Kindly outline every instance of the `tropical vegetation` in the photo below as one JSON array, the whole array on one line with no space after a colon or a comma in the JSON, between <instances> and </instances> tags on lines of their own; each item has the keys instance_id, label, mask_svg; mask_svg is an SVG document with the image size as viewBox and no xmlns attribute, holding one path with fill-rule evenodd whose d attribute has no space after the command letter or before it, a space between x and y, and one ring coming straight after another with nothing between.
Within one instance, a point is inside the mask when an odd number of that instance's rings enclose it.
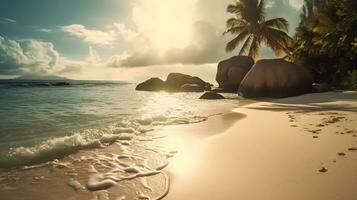
<instances>
[{"instance_id":1,"label":"tropical vegetation","mask_svg":"<svg viewBox=\"0 0 357 200\"><path fill-rule=\"evenodd\" d=\"M338 88L347 89L357 89L357 0L305 0L305 4L301 16L301 21L298 27L297 27L293 45L291 46L292 56L293 60L304 66L311 68L318 82L325 82Z\"/></svg>"},{"instance_id":2,"label":"tropical vegetation","mask_svg":"<svg viewBox=\"0 0 357 200\"><path fill-rule=\"evenodd\" d=\"M227 12L235 15L235 16L227 20L227 28L224 34L230 33L236 36L226 44L226 52L231 52L241 44L242 45L238 55L248 55L254 58L257 58L260 46L262 42L273 50L276 55L280 56L282 52L289 54L288 49L289 43L291 39L287 33L289 25L286 19L282 18L276 18L268 20L265 19L265 0L240 0L228 5Z\"/></svg>"},{"instance_id":3,"label":"tropical vegetation","mask_svg":"<svg viewBox=\"0 0 357 200\"><path fill-rule=\"evenodd\" d=\"M230 33L236 36L226 45L226 51L231 52L241 44L239 55L247 55L256 59L258 54L261 43L263 43L274 51L277 56L284 52L287 56L285 58L300 65L310 68L315 77L315 81L321 83L327 83L337 88L348 89L357 89L357 0L304 0L304 5L300 16L301 20L297 28L294 38L290 38L287 33L288 29L288 22L283 18L278 18L267 20L265 18L265 6L266 0L237 0L232 4L228 5L227 12L236 15L226 21L227 28L224 34Z\"/></svg>"}]
</instances>

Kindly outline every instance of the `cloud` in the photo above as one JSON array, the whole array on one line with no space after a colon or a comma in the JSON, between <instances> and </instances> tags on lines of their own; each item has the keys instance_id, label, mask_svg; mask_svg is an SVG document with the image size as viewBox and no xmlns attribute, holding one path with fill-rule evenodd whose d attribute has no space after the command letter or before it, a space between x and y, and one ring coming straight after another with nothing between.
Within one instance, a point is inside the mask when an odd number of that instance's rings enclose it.
<instances>
[{"instance_id":1,"label":"cloud","mask_svg":"<svg viewBox=\"0 0 357 200\"><path fill-rule=\"evenodd\" d=\"M304 0L289 0L290 5L296 9L298 10L303 6L304 2Z\"/></svg>"},{"instance_id":2,"label":"cloud","mask_svg":"<svg viewBox=\"0 0 357 200\"><path fill-rule=\"evenodd\" d=\"M34 40L25 40L19 41L9 40L5 38L0 36L0 74L12 75L15 74L41 73L46 73L52 70L56 66L58 62L59 56L58 52L54 49L53 45L50 43Z\"/></svg>"},{"instance_id":3,"label":"cloud","mask_svg":"<svg viewBox=\"0 0 357 200\"><path fill-rule=\"evenodd\" d=\"M197 2L190 0L183 0L179 2L172 0L155 0L151 1L141 0L136 0L132 10L132 21L136 28L135 31L127 28L126 24L114 24L118 31L118 35L120 35L132 45L133 51L124 55L119 55L120 59L116 59L116 63L121 63L119 66L127 67L135 67L155 65L174 64L193 64L212 63L217 62L225 56L224 47L226 41L228 40L221 35L224 29L226 16L225 9L226 4L218 2L222 9L222 16L214 16L222 21L209 21L212 17L212 10L217 10L217 1L211 1L208 3L202 0ZM212 2L215 3L208 7L206 5ZM204 17L198 13L204 13Z\"/></svg>"},{"instance_id":4,"label":"cloud","mask_svg":"<svg viewBox=\"0 0 357 200\"><path fill-rule=\"evenodd\" d=\"M276 2L272 1L268 1L266 4L266 8L272 8Z\"/></svg>"},{"instance_id":5,"label":"cloud","mask_svg":"<svg viewBox=\"0 0 357 200\"><path fill-rule=\"evenodd\" d=\"M186 0L177 1L175 0L134 0L131 9L132 14L130 23L117 22L107 27L105 31L101 30L89 29L80 24L74 24L67 26L62 26L61 30L69 34L74 37L82 39L90 45L99 46L113 46L115 42L121 39L126 42L120 45L124 45L130 52L118 53L112 56L107 60L101 62L111 62L107 66L112 68L123 67L135 67L155 65L176 64L193 64L214 63L236 54L238 50L231 53L225 53L225 44L234 37L232 36L222 36L225 26L225 20L232 16L226 12L226 6L233 0L196 0L198 1ZM298 22L298 18L299 14L297 8L302 5L302 0L267 0L267 10L268 18L277 17L286 17L292 26L290 33L294 33L294 29ZM264 46L261 51L261 58L273 57L273 53ZM129 24L136 29L129 28L127 24ZM212 18L212 13L216 14Z\"/></svg>"},{"instance_id":6,"label":"cloud","mask_svg":"<svg viewBox=\"0 0 357 200\"><path fill-rule=\"evenodd\" d=\"M43 28L41 29L37 29L37 31L46 33L50 33L54 31L51 29L47 29Z\"/></svg>"},{"instance_id":7,"label":"cloud","mask_svg":"<svg viewBox=\"0 0 357 200\"><path fill-rule=\"evenodd\" d=\"M119 23L114 23L113 26L115 27L118 34L121 35L124 40L130 41L134 39L138 36L138 33L135 31L128 28L125 24Z\"/></svg>"},{"instance_id":8,"label":"cloud","mask_svg":"<svg viewBox=\"0 0 357 200\"><path fill-rule=\"evenodd\" d=\"M13 19L7 18L0 18L0 23L2 24L17 23L17 21Z\"/></svg>"},{"instance_id":9,"label":"cloud","mask_svg":"<svg viewBox=\"0 0 357 200\"><path fill-rule=\"evenodd\" d=\"M121 66L130 67L135 67L155 65L172 64L195 64L212 63L216 62L225 55L224 48L224 39L221 35L217 33L216 29L210 24L206 22L202 21L197 21L193 26L192 38L193 40L187 45L181 48L170 48L161 53L153 47L147 49L143 51L138 51L126 57L121 59Z\"/></svg>"},{"instance_id":10,"label":"cloud","mask_svg":"<svg viewBox=\"0 0 357 200\"><path fill-rule=\"evenodd\" d=\"M86 57L85 62L82 62L81 65L87 68L89 67L94 68L118 68L122 62L122 61L126 59L129 55L126 53L125 52L119 55L113 55L106 59L103 59L98 53L92 46L89 46L89 54L87 58Z\"/></svg>"},{"instance_id":11,"label":"cloud","mask_svg":"<svg viewBox=\"0 0 357 200\"><path fill-rule=\"evenodd\" d=\"M104 31L87 29L84 25L78 24L71 24L73 25L63 26L59 28L64 32L65 32L74 37L83 39L86 42L93 45L108 46L114 45L113 44L113 42L117 40L115 31L114 30Z\"/></svg>"},{"instance_id":12,"label":"cloud","mask_svg":"<svg viewBox=\"0 0 357 200\"><path fill-rule=\"evenodd\" d=\"M53 43L45 42L33 39L16 40L11 40L0 36L0 75L17 75L40 74L56 74L72 72L79 72L83 63L78 61L74 61L60 56L58 52L54 48Z\"/></svg>"}]
</instances>

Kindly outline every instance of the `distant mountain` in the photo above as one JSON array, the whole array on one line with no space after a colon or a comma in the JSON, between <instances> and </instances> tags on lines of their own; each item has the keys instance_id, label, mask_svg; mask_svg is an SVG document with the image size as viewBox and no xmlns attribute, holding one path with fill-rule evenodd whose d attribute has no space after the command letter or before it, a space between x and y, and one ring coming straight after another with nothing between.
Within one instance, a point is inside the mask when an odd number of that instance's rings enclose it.
<instances>
[{"instance_id":1,"label":"distant mountain","mask_svg":"<svg viewBox=\"0 0 357 200\"><path fill-rule=\"evenodd\" d=\"M70 79L63 77L52 75L23 75L25 76L21 76L14 79L12 80L19 80L23 81L23 80L40 81L66 81L70 80Z\"/></svg>"}]
</instances>

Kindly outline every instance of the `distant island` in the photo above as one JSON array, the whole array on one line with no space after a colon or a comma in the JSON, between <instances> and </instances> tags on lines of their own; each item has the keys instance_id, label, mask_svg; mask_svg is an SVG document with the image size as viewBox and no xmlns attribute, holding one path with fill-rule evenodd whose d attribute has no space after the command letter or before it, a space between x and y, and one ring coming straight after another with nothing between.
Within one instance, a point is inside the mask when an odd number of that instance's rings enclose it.
<instances>
[{"instance_id":1,"label":"distant island","mask_svg":"<svg viewBox=\"0 0 357 200\"><path fill-rule=\"evenodd\" d=\"M64 77L63 77L52 75L24 75L13 79L12 80L30 81L28 80L35 81L67 81L72 80Z\"/></svg>"}]
</instances>

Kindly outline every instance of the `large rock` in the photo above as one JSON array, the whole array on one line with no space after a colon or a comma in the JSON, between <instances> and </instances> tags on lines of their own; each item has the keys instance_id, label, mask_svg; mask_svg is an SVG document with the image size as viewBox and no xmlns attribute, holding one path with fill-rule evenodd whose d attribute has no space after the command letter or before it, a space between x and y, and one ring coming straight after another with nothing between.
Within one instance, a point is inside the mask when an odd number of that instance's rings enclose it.
<instances>
[{"instance_id":1,"label":"large rock","mask_svg":"<svg viewBox=\"0 0 357 200\"><path fill-rule=\"evenodd\" d=\"M220 94L213 92L207 92L203 94L199 99L215 100L218 99L225 99L224 96L223 96Z\"/></svg>"},{"instance_id":2,"label":"large rock","mask_svg":"<svg viewBox=\"0 0 357 200\"><path fill-rule=\"evenodd\" d=\"M183 92L204 92L204 88L202 86L195 84L185 84L181 86L180 91Z\"/></svg>"},{"instance_id":3,"label":"large rock","mask_svg":"<svg viewBox=\"0 0 357 200\"><path fill-rule=\"evenodd\" d=\"M136 90L145 91L159 91L165 89L165 82L158 78L152 78L144 82L137 85Z\"/></svg>"},{"instance_id":4,"label":"large rock","mask_svg":"<svg viewBox=\"0 0 357 200\"><path fill-rule=\"evenodd\" d=\"M269 59L258 61L252 68L245 77L241 83L238 93L242 96L249 98L262 98L260 97L277 98L294 96L306 93L312 92L313 76L309 70L305 68L286 61L281 59Z\"/></svg>"},{"instance_id":5,"label":"large rock","mask_svg":"<svg viewBox=\"0 0 357 200\"><path fill-rule=\"evenodd\" d=\"M185 85L186 84L194 84L198 85L206 90L209 90L210 88L210 84L197 77L194 77L189 75L178 73L170 73L168 76L166 82L165 80L165 84L166 90L171 91L181 91L181 86Z\"/></svg>"},{"instance_id":6,"label":"large rock","mask_svg":"<svg viewBox=\"0 0 357 200\"><path fill-rule=\"evenodd\" d=\"M254 64L254 60L250 57L246 56L235 56L231 58L223 61L221 61L218 65L218 67L216 76L216 80L219 84L219 87L223 88L225 91L232 92L237 92L240 84L243 79L248 72Z\"/></svg>"}]
</instances>

